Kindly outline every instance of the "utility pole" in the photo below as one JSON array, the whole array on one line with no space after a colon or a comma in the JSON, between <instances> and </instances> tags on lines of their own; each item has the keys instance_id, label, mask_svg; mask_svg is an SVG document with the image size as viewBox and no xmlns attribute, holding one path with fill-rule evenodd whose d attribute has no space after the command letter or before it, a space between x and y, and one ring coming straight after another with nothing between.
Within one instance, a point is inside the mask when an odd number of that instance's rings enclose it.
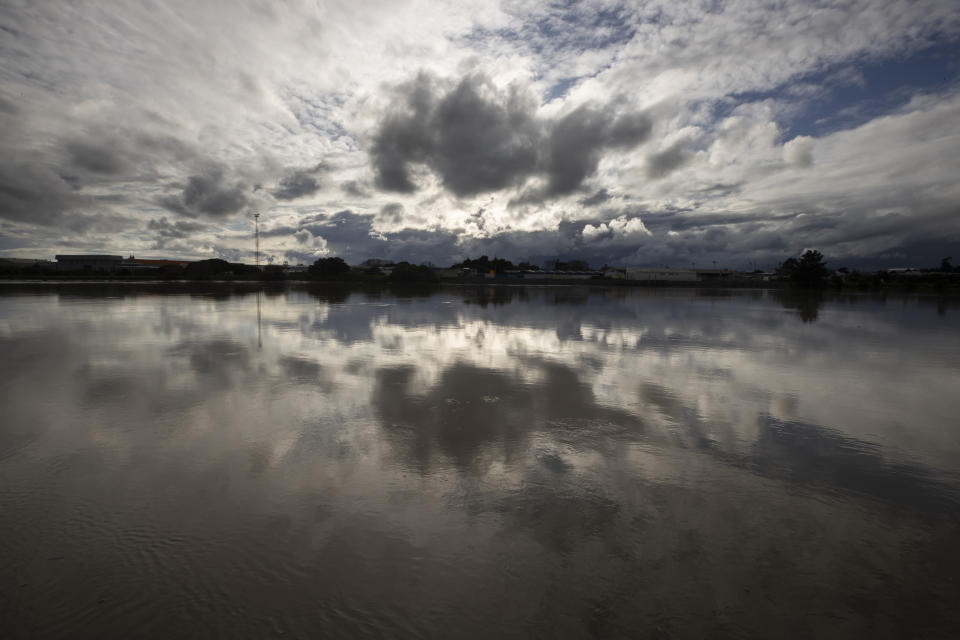
<instances>
[{"instance_id":1,"label":"utility pole","mask_svg":"<svg viewBox=\"0 0 960 640\"><path fill-rule=\"evenodd\" d=\"M259 211L254 213L255 225L255 263L258 270L259 270L260 261L259 250L259 219L260 215Z\"/></svg>"}]
</instances>

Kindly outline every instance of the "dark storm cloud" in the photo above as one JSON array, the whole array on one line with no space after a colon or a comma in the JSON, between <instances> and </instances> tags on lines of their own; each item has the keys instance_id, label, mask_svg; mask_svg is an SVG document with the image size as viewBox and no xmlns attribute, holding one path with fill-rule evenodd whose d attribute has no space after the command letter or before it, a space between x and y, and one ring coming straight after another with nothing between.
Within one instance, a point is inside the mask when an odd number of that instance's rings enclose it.
<instances>
[{"instance_id":1,"label":"dark storm cloud","mask_svg":"<svg viewBox=\"0 0 960 640\"><path fill-rule=\"evenodd\" d=\"M399 89L402 107L388 112L380 124L370 151L377 184L383 190L409 193L417 190L410 165L424 165L440 177L445 187L458 196L468 196L518 185L540 173L548 179L544 197L571 193L596 171L602 153L605 149L630 148L644 141L649 136L651 124L646 115L634 113L617 114L611 106L600 108L587 104L555 121L538 119L535 114L536 101L516 88L506 91L499 91L481 75L468 76L447 91L435 80L423 74Z\"/></svg>"},{"instance_id":2,"label":"dark storm cloud","mask_svg":"<svg viewBox=\"0 0 960 640\"><path fill-rule=\"evenodd\" d=\"M385 256L390 259L398 261L403 260L418 263L429 262L437 266L448 266L459 260L462 253L459 242L459 235L453 230L434 230L405 229L386 235L388 246Z\"/></svg>"},{"instance_id":3,"label":"dark storm cloud","mask_svg":"<svg viewBox=\"0 0 960 640\"><path fill-rule=\"evenodd\" d=\"M380 212L381 217L392 222L397 223L402 219L404 208L402 204L396 203L390 203L383 206Z\"/></svg>"},{"instance_id":4,"label":"dark storm cloud","mask_svg":"<svg viewBox=\"0 0 960 640\"><path fill-rule=\"evenodd\" d=\"M111 175L121 173L125 164L121 154L115 149L107 145L81 140L76 140L67 143L66 147L71 161L75 165L92 172Z\"/></svg>"},{"instance_id":5,"label":"dark storm cloud","mask_svg":"<svg viewBox=\"0 0 960 640\"><path fill-rule=\"evenodd\" d=\"M580 200L580 204L585 207L593 207L607 202L611 197L607 189L604 188L599 190L591 196Z\"/></svg>"},{"instance_id":6,"label":"dark storm cloud","mask_svg":"<svg viewBox=\"0 0 960 640\"><path fill-rule=\"evenodd\" d=\"M58 230L66 233L67 238L72 234L87 234L87 241L95 245L100 244L101 246L111 244L116 234L139 227L138 223L130 217L113 213L86 213L72 212L57 222ZM75 236L70 239L75 241ZM95 203L92 207L96 207Z\"/></svg>"},{"instance_id":7,"label":"dark storm cloud","mask_svg":"<svg viewBox=\"0 0 960 640\"><path fill-rule=\"evenodd\" d=\"M466 257L497 256L517 261L526 260L541 265L552 259L583 259L596 268L603 265L688 267L692 265L737 269L770 268L809 247L821 249L832 267L913 266L936 266L944 255L955 255L960 237L948 227L957 211L946 206L936 215L924 216L890 215L878 217L864 216L861 211L767 214L759 213L744 214L671 209L652 211L635 207L604 208L596 217L563 221L554 228L535 231L509 231L482 237L468 237L456 232L412 231L378 234L372 230L373 216L345 212L307 224L314 234L338 238L329 245L332 252L352 262L375 257L450 265ZM633 223L638 217L650 234L637 230ZM595 230L589 234L582 233L588 224Z\"/></svg>"},{"instance_id":8,"label":"dark storm cloud","mask_svg":"<svg viewBox=\"0 0 960 640\"><path fill-rule=\"evenodd\" d=\"M160 198L159 203L172 212L192 217L203 215L214 217L224 217L239 211L248 204L248 186L240 181L232 181L227 178L222 167L216 166L208 168L205 172L190 177L179 195L171 195Z\"/></svg>"},{"instance_id":9,"label":"dark storm cloud","mask_svg":"<svg viewBox=\"0 0 960 640\"><path fill-rule=\"evenodd\" d=\"M169 165L193 167L193 172L179 194L169 194L154 200L170 211L189 216L223 216L240 210L247 204L246 189L241 182L228 180L225 167L206 158L204 152L172 135L143 132L131 127L94 124L63 137L41 155L41 150L19 155L10 154L0 160L0 216L40 224L54 224L67 212L99 212L102 208L132 202L128 192L104 196L87 195L83 189L88 186L149 185L161 175L158 167ZM16 157L23 158L17 164L11 160Z\"/></svg>"},{"instance_id":10,"label":"dark storm cloud","mask_svg":"<svg viewBox=\"0 0 960 640\"><path fill-rule=\"evenodd\" d=\"M451 263L459 256L457 235L452 231L436 230L404 229L388 233L378 233L373 227L375 216L371 214L357 214L350 211L340 211L330 216L319 214L313 216L301 227L309 230L315 236L322 236L326 241L331 254L341 256L349 262L355 264L367 258L383 258L398 261L404 260L417 263L429 261L442 266Z\"/></svg>"},{"instance_id":11,"label":"dark storm cloud","mask_svg":"<svg viewBox=\"0 0 960 640\"><path fill-rule=\"evenodd\" d=\"M802 214L797 213L774 215L776 214L740 214L717 212L719 213L699 213L675 211L651 212L643 211L642 214L645 225L652 230L673 231L682 231L696 229L703 229L714 226L738 224L739 225L758 222L763 223L784 223L797 217Z\"/></svg>"},{"instance_id":12,"label":"dark storm cloud","mask_svg":"<svg viewBox=\"0 0 960 640\"><path fill-rule=\"evenodd\" d=\"M261 238L291 236L300 230L300 227L287 225L276 225L278 226L266 227L261 227L259 234Z\"/></svg>"},{"instance_id":13,"label":"dark storm cloud","mask_svg":"<svg viewBox=\"0 0 960 640\"><path fill-rule=\"evenodd\" d=\"M692 192L699 196L707 198L717 198L726 197L739 194L743 189L743 182L734 184L718 183L709 186L696 189Z\"/></svg>"},{"instance_id":14,"label":"dark storm cloud","mask_svg":"<svg viewBox=\"0 0 960 640\"><path fill-rule=\"evenodd\" d=\"M442 177L446 187L458 195L468 195L500 189L516 182L534 170L536 164L539 129L532 113L533 103L514 91L507 94L497 94L479 78L467 78L440 100L435 110L433 123L436 127L437 136L432 165Z\"/></svg>"},{"instance_id":15,"label":"dark storm cloud","mask_svg":"<svg viewBox=\"0 0 960 640\"><path fill-rule=\"evenodd\" d=\"M314 238L322 237L330 254L341 257L351 264L357 264L367 258L379 258L417 263L428 262L444 266L460 259L459 235L453 230L403 229L387 233L378 232L373 228L377 214L358 214L346 209L333 214L315 213L302 217L296 226L284 225L263 229L262 237L283 237L306 238L306 231ZM310 257L293 250L288 254L302 260ZM387 205L388 212L398 210Z\"/></svg>"},{"instance_id":16,"label":"dark storm cloud","mask_svg":"<svg viewBox=\"0 0 960 640\"><path fill-rule=\"evenodd\" d=\"M409 173L409 163L424 163L440 176L446 188L461 196L500 189L523 179L535 169L540 131L533 114L534 104L516 91L500 93L482 76L469 76L444 95L434 95L441 90L431 78L423 74L399 90L404 94L405 110L388 113L377 132L372 150L377 186L388 191L411 192L417 189Z\"/></svg>"},{"instance_id":17,"label":"dark storm cloud","mask_svg":"<svg viewBox=\"0 0 960 640\"><path fill-rule=\"evenodd\" d=\"M68 224L72 230L99 228L105 215L126 220L124 216L110 213L118 207L136 203L140 189L151 190L159 173L156 167L170 164L189 167L209 164L199 150L173 136L147 133L131 128L91 125L63 136L50 145L28 149L12 148L0 156L0 217L43 226ZM230 186L225 183L217 190L215 182L222 179L216 171L199 174L187 184L181 197L167 196L161 200L165 208L189 215L220 212L236 204L239 198L230 196ZM25 125L24 119L14 117L7 130L15 132ZM98 186L97 194L85 190L89 186Z\"/></svg>"},{"instance_id":18,"label":"dark storm cloud","mask_svg":"<svg viewBox=\"0 0 960 640\"><path fill-rule=\"evenodd\" d=\"M158 219L151 219L147 225L147 229L158 237L166 239L182 239L192 237L197 233L205 230L209 227L204 224L196 222L184 220L179 220L172 223L165 217Z\"/></svg>"},{"instance_id":19,"label":"dark storm cloud","mask_svg":"<svg viewBox=\"0 0 960 640\"><path fill-rule=\"evenodd\" d=\"M59 221L64 213L90 205L92 199L77 192L68 177L61 175L44 162L18 162L11 156L0 158L0 216L12 220L41 225L53 224Z\"/></svg>"},{"instance_id":20,"label":"dark storm cloud","mask_svg":"<svg viewBox=\"0 0 960 640\"><path fill-rule=\"evenodd\" d=\"M958 213L955 205L944 203L943 207L926 214L892 213L880 216L865 215L863 210L752 214L681 212L673 211L641 212L644 222L654 235L635 245L615 247L599 247L584 242L584 250L623 264L658 266L705 265L716 261L718 266L740 269L757 266L770 269L788 257L796 257L806 248L816 248L824 252L830 267L884 268L900 266L935 266L944 255L950 255L950 247L960 243L960 234L948 226ZM633 211L625 209L625 214L633 216Z\"/></svg>"},{"instance_id":21,"label":"dark storm cloud","mask_svg":"<svg viewBox=\"0 0 960 640\"><path fill-rule=\"evenodd\" d=\"M408 163L425 161L433 146L432 134L428 125L434 103L432 81L428 76L421 74L415 80L400 88L401 99L405 101L406 110L397 110L387 114L375 136L371 153L376 175L375 182L378 187L385 190L408 193L416 190L408 171Z\"/></svg>"},{"instance_id":22,"label":"dark storm cloud","mask_svg":"<svg viewBox=\"0 0 960 640\"><path fill-rule=\"evenodd\" d=\"M350 262L358 262L368 257L385 257L385 253L388 249L386 239L373 231L374 214L358 214L348 210L343 210L333 214L323 213L316 213L304 216L298 221L296 226L286 225L264 228L260 235L264 237L277 237L294 236L299 243L301 238L307 238L306 232L314 238L321 237L326 241L331 254L341 257Z\"/></svg>"},{"instance_id":23,"label":"dark storm cloud","mask_svg":"<svg viewBox=\"0 0 960 640\"><path fill-rule=\"evenodd\" d=\"M781 225L789 223L794 216L782 216L769 223L763 215L714 214L701 221L698 215L675 212L651 212L634 208L605 209L603 214L593 218L563 221L555 229L532 232L507 232L484 238L462 239L459 246L461 253L469 256L496 255L514 260L528 260L541 266L553 259L580 259L597 268L603 265L664 266L712 265L714 259L719 267L746 268L744 252L756 252L756 262L779 262L793 252L789 236L784 234ZM632 227L636 220L649 227L649 234ZM582 232L588 224L595 230L590 235Z\"/></svg>"},{"instance_id":24,"label":"dark storm cloud","mask_svg":"<svg viewBox=\"0 0 960 640\"><path fill-rule=\"evenodd\" d=\"M689 147L689 142L683 140L675 143L666 149L662 151L647 156L647 168L646 172L648 177L655 178L663 177L685 164L693 155Z\"/></svg>"},{"instance_id":25,"label":"dark storm cloud","mask_svg":"<svg viewBox=\"0 0 960 640\"><path fill-rule=\"evenodd\" d=\"M559 195L569 193L578 188L584 179L596 171L602 151L607 148L630 148L646 140L651 130L651 122L645 116L638 114L628 114L618 117L608 109L598 109L588 106L582 106L554 123L550 130L546 166L548 178L547 195Z\"/></svg>"},{"instance_id":26,"label":"dark storm cloud","mask_svg":"<svg viewBox=\"0 0 960 640\"><path fill-rule=\"evenodd\" d=\"M309 230L316 236L321 235L329 242L345 245L356 245L361 244L371 239L374 214L357 214L347 209L333 214L315 214L306 218L301 227Z\"/></svg>"},{"instance_id":27,"label":"dark storm cloud","mask_svg":"<svg viewBox=\"0 0 960 640\"><path fill-rule=\"evenodd\" d=\"M576 237L580 229L576 225L562 223L558 228L533 231L514 231L481 238L465 238L461 241L460 250L464 256L475 257L483 255L504 257L515 261L528 260L540 265L549 259L575 257L572 253L576 246Z\"/></svg>"},{"instance_id":28,"label":"dark storm cloud","mask_svg":"<svg viewBox=\"0 0 960 640\"><path fill-rule=\"evenodd\" d=\"M316 175L323 168L322 164L312 169L300 170L294 171L280 180L278 186L270 193L276 198L280 200L292 200L311 195L317 192L322 187Z\"/></svg>"},{"instance_id":29,"label":"dark storm cloud","mask_svg":"<svg viewBox=\"0 0 960 640\"><path fill-rule=\"evenodd\" d=\"M140 179L156 175L155 167L167 163L200 167L205 162L204 153L193 146L173 136L144 133L135 129L95 125L84 132L70 137L62 142L63 155L57 159L63 171L69 174L78 174L93 179L132 177L135 173Z\"/></svg>"},{"instance_id":30,"label":"dark storm cloud","mask_svg":"<svg viewBox=\"0 0 960 640\"><path fill-rule=\"evenodd\" d=\"M20 107L15 103L0 95L0 112L9 115L17 115L20 111Z\"/></svg>"},{"instance_id":31,"label":"dark storm cloud","mask_svg":"<svg viewBox=\"0 0 960 640\"><path fill-rule=\"evenodd\" d=\"M341 184L341 190L346 194L354 197L367 198L372 194L357 180L351 180Z\"/></svg>"}]
</instances>

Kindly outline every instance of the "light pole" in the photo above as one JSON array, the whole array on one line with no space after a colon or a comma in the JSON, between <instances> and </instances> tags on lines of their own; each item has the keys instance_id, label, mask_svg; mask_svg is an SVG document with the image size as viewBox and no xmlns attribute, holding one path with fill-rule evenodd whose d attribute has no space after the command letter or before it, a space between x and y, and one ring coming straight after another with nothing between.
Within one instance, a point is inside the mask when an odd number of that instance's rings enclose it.
<instances>
[{"instance_id":1,"label":"light pole","mask_svg":"<svg viewBox=\"0 0 960 640\"><path fill-rule=\"evenodd\" d=\"M253 215L255 220L255 263L258 270L259 270L259 221L260 213L256 211Z\"/></svg>"}]
</instances>

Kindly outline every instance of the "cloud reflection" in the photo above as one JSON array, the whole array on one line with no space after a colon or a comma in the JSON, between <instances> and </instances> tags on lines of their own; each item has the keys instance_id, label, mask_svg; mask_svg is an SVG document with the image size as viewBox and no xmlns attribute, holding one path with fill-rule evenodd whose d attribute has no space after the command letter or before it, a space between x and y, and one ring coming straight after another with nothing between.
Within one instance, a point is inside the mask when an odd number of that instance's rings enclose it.
<instances>
[{"instance_id":1,"label":"cloud reflection","mask_svg":"<svg viewBox=\"0 0 960 640\"><path fill-rule=\"evenodd\" d=\"M173 540L209 540L206 562L250 570L231 579L235 585L269 584L291 602L306 595L368 609L391 603L408 618L425 596L488 631L480 621L497 619L502 628L554 633L562 621L578 632L623 636L643 627L712 635L724 629L702 622L726 593L739 593L754 613L727 611L729 623L756 629L808 620L805 611L770 604L804 598L833 613L859 621L895 616L896 608L865 615L843 597L853 592L873 603L891 596L874 576L895 573L900 596L922 602L931 588L943 589L959 560L947 544L957 531L959 450L949 428L960 374L960 347L934 300L843 297L818 300L816 322L801 322L769 293L545 288L449 288L424 297L290 288L262 298L258 328L256 295L165 288L155 291L117 288L115 296L50 291L1 299L0 358L13 375L0 381L0 396L9 426L0 431L0 466L54 505L27 516L44 531L62 530L73 505L102 504L108 513L125 513L137 531L169 530ZM483 585L484 594L509 593L518 608L498 619L505 602L479 599L456 584ZM385 567L424 590L401 593L384 581ZM933 602L930 615L950 621L951 611ZM99 542L102 530L92 526L77 534ZM177 546L184 559L201 551ZM885 556L908 559L893 568Z\"/></svg>"}]
</instances>

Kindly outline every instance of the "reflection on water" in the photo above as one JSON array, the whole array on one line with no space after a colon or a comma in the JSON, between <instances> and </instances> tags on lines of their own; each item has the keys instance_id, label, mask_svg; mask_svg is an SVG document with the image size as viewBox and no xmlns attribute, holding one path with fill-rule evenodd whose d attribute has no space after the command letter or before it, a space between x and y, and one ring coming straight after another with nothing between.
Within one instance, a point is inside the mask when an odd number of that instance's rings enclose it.
<instances>
[{"instance_id":1,"label":"reflection on water","mask_svg":"<svg viewBox=\"0 0 960 640\"><path fill-rule=\"evenodd\" d=\"M944 300L923 297L801 296L761 291L540 288L462 288L399 294L328 289L89 285L7 289L0 297L0 398L4 415L0 438L0 634L4 637L358 637L955 637L960 629L960 553L955 545L960 528L960 331Z\"/></svg>"},{"instance_id":2,"label":"reflection on water","mask_svg":"<svg viewBox=\"0 0 960 640\"><path fill-rule=\"evenodd\" d=\"M799 291L790 289L772 290L773 298L779 302L785 309L795 310L802 321L806 323L810 323L814 322L818 319L819 309L824 303L826 295L823 291L815 290Z\"/></svg>"}]
</instances>

